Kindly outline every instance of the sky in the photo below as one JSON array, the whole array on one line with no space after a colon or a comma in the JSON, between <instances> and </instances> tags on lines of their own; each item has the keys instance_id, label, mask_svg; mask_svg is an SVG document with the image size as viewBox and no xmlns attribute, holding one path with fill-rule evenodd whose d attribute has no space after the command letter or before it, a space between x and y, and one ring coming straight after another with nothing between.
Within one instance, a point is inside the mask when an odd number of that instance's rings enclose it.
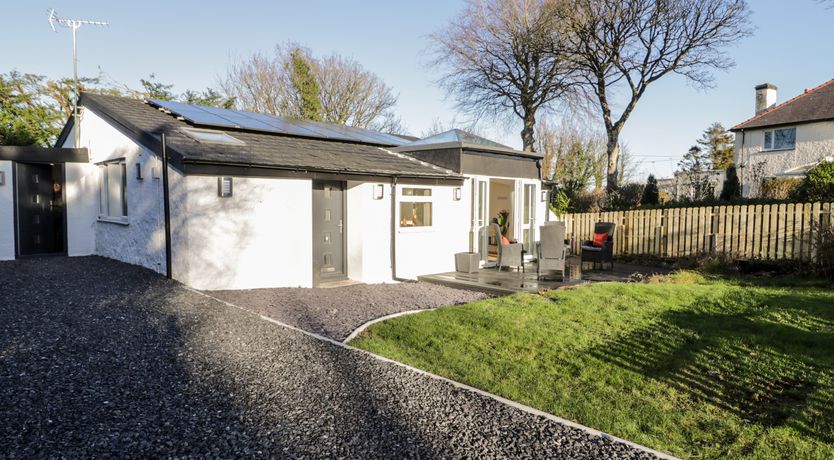
<instances>
[{"instance_id":1,"label":"sky","mask_svg":"<svg viewBox=\"0 0 834 460\"><path fill-rule=\"evenodd\" d=\"M396 110L411 133L418 135L431 127L435 119L444 123L467 118L456 111L453 101L437 86L438 70L426 64L431 55L429 36L458 15L464 0L382 1L378 0L214 1L144 0L140 2L43 0L5 1L0 29L0 73L15 70L58 78L72 74L71 33L63 28L54 34L46 22L48 8L54 8L63 17L109 21L109 28L85 27L79 31L79 76L96 76L100 69L112 80L135 87L152 72L160 82L172 83L176 92L215 86L230 63L254 52L269 52L277 43L299 42L320 56L336 53L353 58L383 79L399 96ZM670 176L680 158L710 123L717 121L729 128L753 115L754 85L767 82L777 85L779 103L834 77L834 11L813 0L749 0L754 35L727 50L736 67L716 71L714 86L707 90L695 89L680 76L667 76L650 86L624 128L622 138L640 162L637 175ZM520 126L500 127L486 124L480 129L494 140L520 148Z\"/></svg>"}]
</instances>

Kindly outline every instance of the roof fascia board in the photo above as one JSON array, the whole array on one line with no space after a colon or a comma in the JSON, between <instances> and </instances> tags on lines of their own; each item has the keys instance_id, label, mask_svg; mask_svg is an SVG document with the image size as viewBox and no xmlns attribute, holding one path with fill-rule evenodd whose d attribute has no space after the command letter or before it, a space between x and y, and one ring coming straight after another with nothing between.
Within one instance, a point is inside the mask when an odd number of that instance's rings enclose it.
<instances>
[{"instance_id":1,"label":"roof fascia board","mask_svg":"<svg viewBox=\"0 0 834 460\"><path fill-rule=\"evenodd\" d=\"M160 138L135 126L118 116L110 113L105 108L91 99L85 99L83 92L79 104L84 107L91 109L95 113L136 143L146 148L161 158L162 154L162 147ZM169 154L169 164L182 172L183 160L183 155L174 149L173 149L170 144L166 147Z\"/></svg>"},{"instance_id":2,"label":"roof fascia board","mask_svg":"<svg viewBox=\"0 0 834 460\"><path fill-rule=\"evenodd\" d=\"M796 126L829 121L834 121L834 117L828 117L824 118L791 122L784 122L760 125L739 127L735 127L730 129L731 132L737 132L755 130L773 128L783 127L788 126Z\"/></svg>"},{"instance_id":3,"label":"roof fascia board","mask_svg":"<svg viewBox=\"0 0 834 460\"><path fill-rule=\"evenodd\" d=\"M480 151L501 154L508 156L526 157L528 158L541 159L542 156L534 152L525 152L512 149L507 149L463 142L458 141L433 144L429 144L411 147L404 146L388 149L395 152L404 153L429 150L454 149L463 149L473 151Z\"/></svg>"},{"instance_id":4,"label":"roof fascia board","mask_svg":"<svg viewBox=\"0 0 834 460\"><path fill-rule=\"evenodd\" d=\"M419 176L404 174L374 174L346 171L327 171L323 170L283 168L270 166L196 161L185 159L183 166L183 172L188 175L209 175L213 176L224 175L250 177L288 178L303 179L344 180L352 180L374 182L378 182L383 179L387 181L394 176L400 181L445 185L462 185L464 177L432 176Z\"/></svg>"},{"instance_id":5,"label":"roof fascia board","mask_svg":"<svg viewBox=\"0 0 834 460\"><path fill-rule=\"evenodd\" d=\"M45 162L54 163L85 163L89 162L89 156L87 148L56 148L29 146L0 146L0 160L14 161L19 162L36 162L41 163Z\"/></svg>"}]
</instances>

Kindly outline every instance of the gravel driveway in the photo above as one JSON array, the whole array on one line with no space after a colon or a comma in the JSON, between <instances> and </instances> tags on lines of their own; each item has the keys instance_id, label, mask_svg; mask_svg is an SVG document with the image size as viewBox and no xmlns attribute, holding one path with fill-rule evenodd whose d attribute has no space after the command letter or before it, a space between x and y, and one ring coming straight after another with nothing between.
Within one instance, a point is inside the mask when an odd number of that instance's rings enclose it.
<instances>
[{"instance_id":1,"label":"gravel driveway","mask_svg":"<svg viewBox=\"0 0 834 460\"><path fill-rule=\"evenodd\" d=\"M157 457L164 456L227 457L354 458L519 457L618 458L648 456L627 446L530 414L399 366L286 329L182 287L149 271L102 258L35 258L0 264L0 457Z\"/></svg>"},{"instance_id":2,"label":"gravel driveway","mask_svg":"<svg viewBox=\"0 0 834 460\"><path fill-rule=\"evenodd\" d=\"M458 289L422 282L405 282L392 284L364 284L327 288L287 288L217 291L210 291L210 295L288 324L340 341L345 339L353 330L371 320L392 314L412 310L436 308L443 306L463 304L490 297L484 293Z\"/></svg>"}]
</instances>

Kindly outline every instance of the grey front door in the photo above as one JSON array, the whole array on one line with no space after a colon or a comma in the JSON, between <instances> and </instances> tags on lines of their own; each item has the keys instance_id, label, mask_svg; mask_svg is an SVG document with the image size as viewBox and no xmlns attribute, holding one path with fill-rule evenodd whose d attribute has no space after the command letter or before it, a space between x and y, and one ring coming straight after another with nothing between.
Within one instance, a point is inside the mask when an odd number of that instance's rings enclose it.
<instances>
[{"instance_id":1,"label":"grey front door","mask_svg":"<svg viewBox=\"0 0 834 460\"><path fill-rule=\"evenodd\" d=\"M18 256L46 254L61 253L65 251L64 223L63 174L63 165L16 163L17 223Z\"/></svg>"},{"instance_id":2,"label":"grey front door","mask_svg":"<svg viewBox=\"0 0 834 460\"><path fill-rule=\"evenodd\" d=\"M345 274L344 265L344 187L344 183L337 181L313 181L313 198L312 202L313 214L313 271L314 283L336 279L344 278Z\"/></svg>"}]
</instances>

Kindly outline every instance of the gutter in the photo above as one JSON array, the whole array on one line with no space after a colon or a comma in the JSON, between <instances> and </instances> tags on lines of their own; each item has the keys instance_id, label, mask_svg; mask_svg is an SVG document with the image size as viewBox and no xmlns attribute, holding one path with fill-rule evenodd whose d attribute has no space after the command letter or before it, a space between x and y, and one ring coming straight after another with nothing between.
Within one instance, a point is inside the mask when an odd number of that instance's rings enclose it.
<instances>
[{"instance_id":1,"label":"gutter","mask_svg":"<svg viewBox=\"0 0 834 460\"><path fill-rule=\"evenodd\" d=\"M188 166L201 167L219 167L240 168L248 170L257 170L257 169L290 173L302 175L316 174L333 175L343 175L352 176L358 178L372 178L375 180L379 178L396 177L418 181L433 181L438 184L460 184L466 179L461 176L433 175L423 175L377 172L379 173L372 173L350 170L330 170L311 168L257 164L253 163L243 163L210 161L184 158L182 162L183 164L183 172L186 174L205 174L201 171L189 170ZM212 172L210 175L217 175Z\"/></svg>"}]
</instances>

